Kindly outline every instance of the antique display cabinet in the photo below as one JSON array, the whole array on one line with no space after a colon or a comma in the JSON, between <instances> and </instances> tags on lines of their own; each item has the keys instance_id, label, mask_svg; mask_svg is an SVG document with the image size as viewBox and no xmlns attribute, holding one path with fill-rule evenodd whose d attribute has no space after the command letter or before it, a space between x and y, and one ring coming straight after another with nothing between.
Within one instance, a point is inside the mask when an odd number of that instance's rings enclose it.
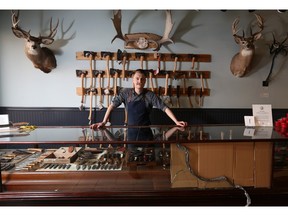
<instances>
[{"instance_id":1,"label":"antique display cabinet","mask_svg":"<svg viewBox=\"0 0 288 216\"><path fill-rule=\"evenodd\" d=\"M1 178L1 186L0 201L1 205L38 205L45 206L49 205L110 206L201 206L205 205L214 206L239 206L288 205L288 191L287 182L288 178L286 136L272 127L257 127L249 128L237 125L195 125L182 128L165 125L153 125L149 127L134 127L112 126L97 130L93 130L87 127L38 127L32 130L22 130L11 128L1 131L0 138ZM133 139L129 138L129 133L141 133L147 130L151 130L154 136L153 140L138 140L136 135Z\"/></svg>"}]
</instances>

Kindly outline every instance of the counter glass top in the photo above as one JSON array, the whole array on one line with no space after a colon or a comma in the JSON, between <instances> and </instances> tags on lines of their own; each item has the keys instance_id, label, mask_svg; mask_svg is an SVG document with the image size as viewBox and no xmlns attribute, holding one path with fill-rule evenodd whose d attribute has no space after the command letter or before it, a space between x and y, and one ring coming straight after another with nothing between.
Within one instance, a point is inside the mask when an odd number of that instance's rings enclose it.
<instances>
[{"instance_id":1,"label":"counter glass top","mask_svg":"<svg viewBox=\"0 0 288 216\"><path fill-rule=\"evenodd\" d=\"M97 144L106 143L125 143L128 141L140 143L172 143L179 142L183 143L200 142L207 142L232 141L243 142L251 140L256 141L270 140L271 141L284 141L288 139L284 132L277 131L272 127L250 127L250 128L240 125L194 125L183 128L169 125L152 125L149 127L134 127L112 126L97 130L93 130L86 126L70 127L37 127L35 130L27 131L20 130L16 128L1 128L0 133L0 144L15 143L13 144L30 143L32 144L43 143L47 144L52 143L64 143L68 144L87 143L93 143Z\"/></svg>"}]
</instances>

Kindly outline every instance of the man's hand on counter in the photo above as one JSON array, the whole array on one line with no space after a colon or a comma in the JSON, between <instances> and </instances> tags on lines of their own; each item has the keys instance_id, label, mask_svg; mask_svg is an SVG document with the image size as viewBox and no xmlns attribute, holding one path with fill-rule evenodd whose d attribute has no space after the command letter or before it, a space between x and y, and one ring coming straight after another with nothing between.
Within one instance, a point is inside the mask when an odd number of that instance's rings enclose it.
<instances>
[{"instance_id":1,"label":"man's hand on counter","mask_svg":"<svg viewBox=\"0 0 288 216\"><path fill-rule=\"evenodd\" d=\"M105 123L104 122L100 122L98 123L97 123L90 125L90 128L96 130L96 129L100 129L104 127L105 127Z\"/></svg>"}]
</instances>

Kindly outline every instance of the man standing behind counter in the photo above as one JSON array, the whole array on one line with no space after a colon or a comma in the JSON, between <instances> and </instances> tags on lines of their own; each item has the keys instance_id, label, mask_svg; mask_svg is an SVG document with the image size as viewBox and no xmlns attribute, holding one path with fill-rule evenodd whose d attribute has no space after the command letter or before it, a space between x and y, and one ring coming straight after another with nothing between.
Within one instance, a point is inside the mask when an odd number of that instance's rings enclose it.
<instances>
[{"instance_id":1,"label":"man standing behind counter","mask_svg":"<svg viewBox=\"0 0 288 216\"><path fill-rule=\"evenodd\" d=\"M126 88L121 91L117 96L113 98L112 102L107 109L102 122L96 123L89 126L94 129L97 129L104 126L107 122L109 118L111 111L115 108L119 107L123 103L125 106L128 118L128 123L127 121L128 126L147 126L151 125L150 117L150 113L153 107L155 107L161 110L166 113L169 118L178 126L183 127L187 126L187 122L177 120L177 119L169 107L153 92L145 88L144 87L146 83L146 76L145 71L139 69L134 72L132 76L133 88Z\"/></svg>"}]
</instances>

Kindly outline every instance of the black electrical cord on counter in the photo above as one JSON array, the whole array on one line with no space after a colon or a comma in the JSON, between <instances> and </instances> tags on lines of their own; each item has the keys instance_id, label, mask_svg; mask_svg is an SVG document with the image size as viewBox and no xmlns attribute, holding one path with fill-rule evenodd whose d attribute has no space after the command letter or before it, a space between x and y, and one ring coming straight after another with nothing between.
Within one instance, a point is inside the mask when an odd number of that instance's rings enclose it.
<instances>
[{"instance_id":1,"label":"black electrical cord on counter","mask_svg":"<svg viewBox=\"0 0 288 216\"><path fill-rule=\"evenodd\" d=\"M184 146L179 143L177 143L177 148L178 148L185 153L185 161L187 168L185 169L179 170L173 177L171 181L173 182L179 173L180 173L187 170L188 169L192 176L196 177L199 180L207 182L225 181L230 185L235 188L243 190L246 197L246 206L248 206L251 204L251 200L249 195L245 189L242 186L233 184L226 176L221 176L213 178L205 178L196 174L191 167L189 161L189 150Z\"/></svg>"}]
</instances>

